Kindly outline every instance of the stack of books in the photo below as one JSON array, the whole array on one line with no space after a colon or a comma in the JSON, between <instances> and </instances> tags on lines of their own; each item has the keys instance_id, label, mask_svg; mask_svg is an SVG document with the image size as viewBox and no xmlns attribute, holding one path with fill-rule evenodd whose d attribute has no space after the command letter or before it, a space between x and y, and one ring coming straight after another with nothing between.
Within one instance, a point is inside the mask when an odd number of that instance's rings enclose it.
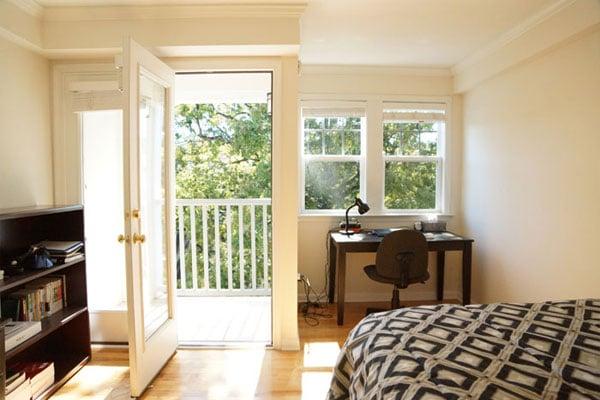
<instances>
[{"instance_id":1,"label":"stack of books","mask_svg":"<svg viewBox=\"0 0 600 400\"><path fill-rule=\"evenodd\" d=\"M6 379L5 394L5 400L31 400L31 388L29 379L26 378L25 372L9 372Z\"/></svg>"},{"instance_id":2,"label":"stack of books","mask_svg":"<svg viewBox=\"0 0 600 400\"><path fill-rule=\"evenodd\" d=\"M6 392L6 400L27 400L38 397L54 384L55 374L54 362L20 362L13 365L7 369Z\"/></svg>"},{"instance_id":3,"label":"stack of books","mask_svg":"<svg viewBox=\"0 0 600 400\"><path fill-rule=\"evenodd\" d=\"M11 293L1 301L1 307L2 317L11 319L14 321L38 321L55 313L61 310L66 306L65 285L66 275L50 275L31 282L21 289Z\"/></svg>"},{"instance_id":4,"label":"stack of books","mask_svg":"<svg viewBox=\"0 0 600 400\"><path fill-rule=\"evenodd\" d=\"M40 332L42 327L40 321L10 321L5 324L5 351L9 351Z\"/></svg>"},{"instance_id":5,"label":"stack of books","mask_svg":"<svg viewBox=\"0 0 600 400\"><path fill-rule=\"evenodd\" d=\"M76 261L83 260L84 256L83 251L83 242L79 241L45 241L40 243L40 245L45 247L50 254L51 259L55 265L59 265Z\"/></svg>"}]
</instances>

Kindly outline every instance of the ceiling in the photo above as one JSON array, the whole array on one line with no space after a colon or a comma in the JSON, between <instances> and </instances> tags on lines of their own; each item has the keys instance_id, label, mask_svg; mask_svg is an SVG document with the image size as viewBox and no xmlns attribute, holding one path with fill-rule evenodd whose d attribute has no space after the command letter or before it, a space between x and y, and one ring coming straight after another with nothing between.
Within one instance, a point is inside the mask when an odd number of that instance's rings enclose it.
<instances>
[{"instance_id":1,"label":"ceiling","mask_svg":"<svg viewBox=\"0 0 600 400\"><path fill-rule=\"evenodd\" d=\"M312 0L302 17L301 30L301 60L307 64L348 64L447 67L453 66L546 6L553 4L554 0L345 0Z\"/></svg>"},{"instance_id":2,"label":"ceiling","mask_svg":"<svg viewBox=\"0 0 600 400\"><path fill-rule=\"evenodd\" d=\"M560 0L305 0L245 0L238 0L234 4L308 3L307 7L301 19L301 35L300 60L305 64L386 65L420 67L451 67L481 49L530 17ZM231 4L231 0L38 0L39 4L45 7L61 6L118 5Z\"/></svg>"}]
</instances>

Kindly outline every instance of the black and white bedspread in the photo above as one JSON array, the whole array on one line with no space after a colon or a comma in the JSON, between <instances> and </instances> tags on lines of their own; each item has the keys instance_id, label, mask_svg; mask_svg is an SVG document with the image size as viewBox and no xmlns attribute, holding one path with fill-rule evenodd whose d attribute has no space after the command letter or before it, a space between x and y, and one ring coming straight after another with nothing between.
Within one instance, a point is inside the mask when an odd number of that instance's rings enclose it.
<instances>
[{"instance_id":1,"label":"black and white bedspread","mask_svg":"<svg viewBox=\"0 0 600 400\"><path fill-rule=\"evenodd\" d=\"M365 318L351 331L338 360L328 395L328 399L486 399L600 399L600 299L528 304L496 304L467 306L445 305L415 307L374 314Z\"/></svg>"}]
</instances>

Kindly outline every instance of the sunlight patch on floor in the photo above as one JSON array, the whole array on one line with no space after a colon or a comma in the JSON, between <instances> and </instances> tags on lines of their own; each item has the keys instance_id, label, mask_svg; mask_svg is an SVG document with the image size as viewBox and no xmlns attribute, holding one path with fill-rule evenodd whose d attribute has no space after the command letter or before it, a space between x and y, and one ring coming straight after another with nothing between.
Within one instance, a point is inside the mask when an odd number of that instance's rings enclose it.
<instances>
[{"instance_id":1,"label":"sunlight patch on floor","mask_svg":"<svg viewBox=\"0 0 600 400\"><path fill-rule=\"evenodd\" d=\"M325 399L329 388L332 376L332 372L322 372L324 371L316 372L311 371L302 373L302 388L301 399L306 400Z\"/></svg>"},{"instance_id":2,"label":"sunlight patch on floor","mask_svg":"<svg viewBox=\"0 0 600 400\"><path fill-rule=\"evenodd\" d=\"M77 374L64 385L58 393L53 396L53 399L68 400L86 399L103 400L109 398L109 394L125 379L128 379L128 367L120 366L109 366L87 365L80 370Z\"/></svg>"},{"instance_id":3,"label":"sunlight patch on floor","mask_svg":"<svg viewBox=\"0 0 600 400\"><path fill-rule=\"evenodd\" d=\"M304 368L333 368L335 364L341 348L337 342L309 342L304 345Z\"/></svg>"}]
</instances>

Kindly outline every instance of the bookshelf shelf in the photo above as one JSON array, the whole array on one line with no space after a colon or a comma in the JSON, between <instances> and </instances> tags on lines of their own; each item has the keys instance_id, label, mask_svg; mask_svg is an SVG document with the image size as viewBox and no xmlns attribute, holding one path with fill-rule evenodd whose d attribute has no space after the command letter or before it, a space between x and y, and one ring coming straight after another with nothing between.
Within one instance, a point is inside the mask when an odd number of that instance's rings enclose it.
<instances>
[{"instance_id":1,"label":"bookshelf shelf","mask_svg":"<svg viewBox=\"0 0 600 400\"><path fill-rule=\"evenodd\" d=\"M23 272L22 274L6 277L4 280L0 281L0 294L10 291L12 289L30 282L34 280L45 276L50 274L54 274L66 268L86 262L84 259L68 263L41 270Z\"/></svg>"},{"instance_id":2,"label":"bookshelf shelf","mask_svg":"<svg viewBox=\"0 0 600 400\"><path fill-rule=\"evenodd\" d=\"M4 351L4 329L0 328L1 359L0 363L0 399L5 390L5 375L6 367L18 362L54 362L54 383L36 399L47 399L90 360L91 354L89 319L87 300L86 267L85 258L42 270L28 270L20 274L6 277L0 283L0 301L31 282L49 275L62 276L64 284L64 293L67 303L65 307L41 321L41 331L9 351ZM63 241L84 241L83 216L83 206L38 207L20 209L0 210L0 267L9 265L10 261L26 251L30 245L46 240Z\"/></svg>"},{"instance_id":3,"label":"bookshelf shelf","mask_svg":"<svg viewBox=\"0 0 600 400\"><path fill-rule=\"evenodd\" d=\"M14 348L5 353L5 360L9 360L26 349L69 322L78 316L87 311L87 307L68 307L59 311L49 317L42 320L42 328L40 332Z\"/></svg>"}]
</instances>

